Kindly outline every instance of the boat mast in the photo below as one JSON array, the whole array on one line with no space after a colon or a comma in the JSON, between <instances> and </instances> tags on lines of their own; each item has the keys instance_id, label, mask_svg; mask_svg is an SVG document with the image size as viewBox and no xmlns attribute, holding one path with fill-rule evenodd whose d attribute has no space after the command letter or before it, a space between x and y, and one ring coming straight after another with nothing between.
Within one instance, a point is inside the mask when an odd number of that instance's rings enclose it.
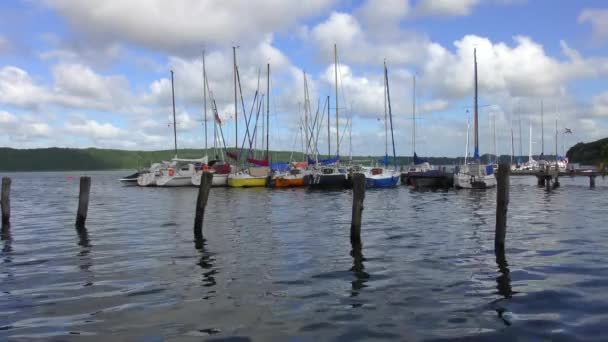
<instances>
[{"instance_id":1,"label":"boat mast","mask_svg":"<svg viewBox=\"0 0 608 342\"><path fill-rule=\"evenodd\" d=\"M208 146L207 127L207 90L208 92L206 75L205 58L205 51L203 50L202 58L203 70L203 90L204 112L204 118L205 140L205 152L207 153Z\"/></svg>"},{"instance_id":2,"label":"boat mast","mask_svg":"<svg viewBox=\"0 0 608 342\"><path fill-rule=\"evenodd\" d=\"M268 62L267 67L267 92L266 96L267 102L266 109L267 113L266 118L266 158L268 162L269 166L270 166L269 145L269 110L270 106L269 102L270 94L269 90L270 84L270 65Z\"/></svg>"},{"instance_id":3,"label":"boat mast","mask_svg":"<svg viewBox=\"0 0 608 342\"><path fill-rule=\"evenodd\" d=\"M388 107L390 121L391 131L392 147L393 151L394 163L394 169L396 172L397 168L397 163L395 147L394 139L393 126L392 119L392 115L390 99L390 93L388 79L388 73L386 65L386 61L384 64L385 74L386 91L387 95Z\"/></svg>"},{"instance_id":4,"label":"boat mast","mask_svg":"<svg viewBox=\"0 0 608 342\"><path fill-rule=\"evenodd\" d=\"M386 79L383 85L384 91L384 115L385 137L385 166L388 166L387 160L388 158L388 121L387 100L387 90ZM386 70L386 58L384 61L384 66Z\"/></svg>"},{"instance_id":5,"label":"boat mast","mask_svg":"<svg viewBox=\"0 0 608 342\"><path fill-rule=\"evenodd\" d=\"M544 115L543 102L541 99L541 159L545 158L544 157Z\"/></svg>"},{"instance_id":6,"label":"boat mast","mask_svg":"<svg viewBox=\"0 0 608 342\"><path fill-rule=\"evenodd\" d=\"M417 154L416 153L416 147L415 143L416 139L416 124L415 120L416 106L416 78L414 73L413 78L413 102L412 121L412 125L413 129L412 140L413 155ZM415 164L415 161L412 163Z\"/></svg>"},{"instance_id":7,"label":"boat mast","mask_svg":"<svg viewBox=\"0 0 608 342\"><path fill-rule=\"evenodd\" d=\"M498 159L497 151L497 147L496 130L496 115L494 112L492 120L493 130L493 143L495 160L496 164Z\"/></svg>"},{"instance_id":8,"label":"boat mast","mask_svg":"<svg viewBox=\"0 0 608 342\"><path fill-rule=\"evenodd\" d=\"M558 161L558 125L558 121L556 118L555 123L555 158L556 170L558 170L559 172Z\"/></svg>"},{"instance_id":9,"label":"boat mast","mask_svg":"<svg viewBox=\"0 0 608 342\"><path fill-rule=\"evenodd\" d=\"M469 144L470 126L470 118L467 114L467 128L466 141L465 154L464 165L468 164L467 163L468 156L469 150ZM468 109L467 112L468 114Z\"/></svg>"},{"instance_id":10,"label":"boat mast","mask_svg":"<svg viewBox=\"0 0 608 342\"><path fill-rule=\"evenodd\" d=\"M530 163L532 160L532 122L530 119L529 126L529 157L528 162Z\"/></svg>"},{"instance_id":11,"label":"boat mast","mask_svg":"<svg viewBox=\"0 0 608 342\"><path fill-rule=\"evenodd\" d=\"M340 143L339 134L339 122L338 101L339 103L338 96L338 74L337 67L338 69L337 58L337 47L335 43L334 45L334 62L335 84L335 103L336 109L335 107L336 120L337 138L336 151L337 151L336 155L339 156L340 154L339 148Z\"/></svg>"},{"instance_id":12,"label":"boat mast","mask_svg":"<svg viewBox=\"0 0 608 342\"><path fill-rule=\"evenodd\" d=\"M176 118L175 107L174 86L174 73L172 69L171 72L171 77L172 95L172 99L173 117L173 121L174 141L174 150L175 158L177 158L177 145L176 124Z\"/></svg>"},{"instance_id":13,"label":"boat mast","mask_svg":"<svg viewBox=\"0 0 608 342\"><path fill-rule=\"evenodd\" d=\"M331 150L330 123L330 97L328 94L327 99L327 111L328 117L327 115L328 123L327 121L328 147L328 159L331 158Z\"/></svg>"},{"instance_id":14,"label":"boat mast","mask_svg":"<svg viewBox=\"0 0 608 342\"><path fill-rule=\"evenodd\" d=\"M474 160L479 160L479 147L478 126L478 85L477 66L476 51L476 47L474 50Z\"/></svg>"},{"instance_id":15,"label":"boat mast","mask_svg":"<svg viewBox=\"0 0 608 342\"><path fill-rule=\"evenodd\" d=\"M237 94L237 81L236 76L237 78L236 71L236 46L233 46L233 65L234 87L234 98L235 120L235 148L236 160L236 164L237 166L239 161L238 140L238 117Z\"/></svg>"},{"instance_id":16,"label":"boat mast","mask_svg":"<svg viewBox=\"0 0 608 342\"><path fill-rule=\"evenodd\" d=\"M522 157L523 153L522 134L521 115L521 109L518 103L518 107L519 125L519 154L520 158Z\"/></svg>"}]
</instances>

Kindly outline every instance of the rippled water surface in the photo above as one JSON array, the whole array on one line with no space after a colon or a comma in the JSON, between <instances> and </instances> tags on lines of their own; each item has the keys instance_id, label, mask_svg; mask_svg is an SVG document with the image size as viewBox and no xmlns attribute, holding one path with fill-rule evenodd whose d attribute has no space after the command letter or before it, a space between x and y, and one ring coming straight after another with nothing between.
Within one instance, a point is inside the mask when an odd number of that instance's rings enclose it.
<instances>
[{"instance_id":1,"label":"rippled water surface","mask_svg":"<svg viewBox=\"0 0 608 342\"><path fill-rule=\"evenodd\" d=\"M78 232L74 227L79 173L27 173L5 174L12 177L12 226L3 235L0 263L0 340L54 339L59 340L138 340L142 341L218 339L300 341L337 340L520 340L603 340L608 322L608 181L598 177L596 189L588 189L588 178L561 179L562 187L550 192L536 186L534 177L512 177L505 264L498 266L494 253L495 191L414 192L404 187L366 193L362 232L364 260L351 258L349 234L352 199L350 192L311 192L306 190L212 189L205 219L205 244L201 250L195 248L192 229L196 189L173 189L122 187L117 181L121 172L94 172L87 230Z\"/></svg>"}]
</instances>

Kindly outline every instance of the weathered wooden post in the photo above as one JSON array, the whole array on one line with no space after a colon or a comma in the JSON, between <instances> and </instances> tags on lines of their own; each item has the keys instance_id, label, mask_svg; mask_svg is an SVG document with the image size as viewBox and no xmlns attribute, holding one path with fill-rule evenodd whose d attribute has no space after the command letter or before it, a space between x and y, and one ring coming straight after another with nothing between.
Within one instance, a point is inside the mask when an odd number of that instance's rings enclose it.
<instances>
[{"instance_id":1,"label":"weathered wooden post","mask_svg":"<svg viewBox=\"0 0 608 342\"><path fill-rule=\"evenodd\" d=\"M554 189L560 187L559 176L559 172L555 177L554 181L553 186Z\"/></svg>"},{"instance_id":2,"label":"weathered wooden post","mask_svg":"<svg viewBox=\"0 0 608 342\"><path fill-rule=\"evenodd\" d=\"M504 253L506 233L507 215L509 199L509 177L510 169L509 165L504 163L499 165L497 176L497 197L495 237L495 249L497 253L502 251Z\"/></svg>"},{"instance_id":3,"label":"weathered wooden post","mask_svg":"<svg viewBox=\"0 0 608 342\"><path fill-rule=\"evenodd\" d=\"M11 179L8 177L3 177L2 179L1 198L0 202L2 215L2 226L8 226L10 223L10 193Z\"/></svg>"},{"instance_id":4,"label":"weathered wooden post","mask_svg":"<svg viewBox=\"0 0 608 342\"><path fill-rule=\"evenodd\" d=\"M209 172L202 172L197 199L195 212L194 231L195 243L197 247L202 244L203 238L203 232L202 232L204 217L205 208L207 203L210 190L212 184L213 174Z\"/></svg>"},{"instance_id":5,"label":"weathered wooden post","mask_svg":"<svg viewBox=\"0 0 608 342\"><path fill-rule=\"evenodd\" d=\"M78 209L76 219L76 228L84 228L87 216L88 211L89 199L91 184L91 178L87 176L82 176L84 177L80 177L80 185L79 194Z\"/></svg>"},{"instance_id":6,"label":"weathered wooden post","mask_svg":"<svg viewBox=\"0 0 608 342\"><path fill-rule=\"evenodd\" d=\"M595 180L596 176L594 175L590 175L592 176L589 176L590 183L588 184L590 184L590 188L595 188Z\"/></svg>"},{"instance_id":7,"label":"weathered wooden post","mask_svg":"<svg viewBox=\"0 0 608 342\"><path fill-rule=\"evenodd\" d=\"M547 175L545 179L545 186L546 190L551 190L551 176L549 175Z\"/></svg>"},{"instance_id":8,"label":"weathered wooden post","mask_svg":"<svg viewBox=\"0 0 608 342\"><path fill-rule=\"evenodd\" d=\"M354 251L361 250L362 245L361 238L361 227L363 206L365 195L365 175L361 173L354 173L352 176L353 180L352 184L353 188L353 198L352 213L350 237L352 246Z\"/></svg>"}]
</instances>

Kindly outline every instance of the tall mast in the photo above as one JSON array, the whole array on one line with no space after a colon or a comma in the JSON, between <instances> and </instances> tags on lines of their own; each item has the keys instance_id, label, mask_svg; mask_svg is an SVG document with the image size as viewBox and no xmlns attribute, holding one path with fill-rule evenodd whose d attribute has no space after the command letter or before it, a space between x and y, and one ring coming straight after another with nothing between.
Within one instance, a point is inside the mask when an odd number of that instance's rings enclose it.
<instances>
[{"instance_id":1,"label":"tall mast","mask_svg":"<svg viewBox=\"0 0 608 342\"><path fill-rule=\"evenodd\" d=\"M497 151L497 146L496 127L496 114L493 114L492 122L493 128L493 143L495 160L496 162L498 158Z\"/></svg>"},{"instance_id":2,"label":"tall mast","mask_svg":"<svg viewBox=\"0 0 608 342\"><path fill-rule=\"evenodd\" d=\"M269 103L270 93L269 89L270 85L270 65L268 62L267 67L267 93L266 97L267 101L266 110L267 110L266 121L267 128L266 129L266 158L270 165L269 146L269 111L270 105Z\"/></svg>"},{"instance_id":3,"label":"tall mast","mask_svg":"<svg viewBox=\"0 0 608 342\"><path fill-rule=\"evenodd\" d=\"M519 156L521 157L523 154L522 138L522 134L521 115L521 109L518 105L519 126Z\"/></svg>"},{"instance_id":4,"label":"tall mast","mask_svg":"<svg viewBox=\"0 0 608 342\"><path fill-rule=\"evenodd\" d=\"M308 159L310 143L309 142L309 130L308 117L309 103L308 94L307 79L305 71L303 71L304 99L304 123L305 131L306 153Z\"/></svg>"},{"instance_id":5,"label":"tall mast","mask_svg":"<svg viewBox=\"0 0 608 342\"><path fill-rule=\"evenodd\" d=\"M543 101L541 99L541 155L543 158L540 159L543 159L544 157L544 116Z\"/></svg>"},{"instance_id":6,"label":"tall mast","mask_svg":"<svg viewBox=\"0 0 608 342\"><path fill-rule=\"evenodd\" d=\"M413 99L412 124L413 129L412 140L413 156L416 152L416 147L415 143L416 139L416 124L415 120L416 106L416 78L414 73L413 78Z\"/></svg>"},{"instance_id":7,"label":"tall mast","mask_svg":"<svg viewBox=\"0 0 608 342\"><path fill-rule=\"evenodd\" d=\"M394 169L397 170L397 163L395 147L394 141L393 126L392 119L392 115L390 99L390 93L388 79L388 73L386 63L384 65L386 89L387 94L388 108L390 121L391 131L392 147L393 151L394 163Z\"/></svg>"},{"instance_id":8,"label":"tall mast","mask_svg":"<svg viewBox=\"0 0 608 342\"><path fill-rule=\"evenodd\" d=\"M388 157L388 121L387 100L387 88L386 79L383 85L384 91L384 116L385 136L385 159L389 158ZM384 67L386 70L386 60L384 60Z\"/></svg>"},{"instance_id":9,"label":"tall mast","mask_svg":"<svg viewBox=\"0 0 608 342\"><path fill-rule=\"evenodd\" d=\"M529 126L529 157L528 161L531 162L532 160L532 123L530 119Z\"/></svg>"},{"instance_id":10,"label":"tall mast","mask_svg":"<svg viewBox=\"0 0 608 342\"><path fill-rule=\"evenodd\" d=\"M339 134L340 136L339 126L338 97L338 74L337 67L338 69L337 60L337 47L335 43L334 46L334 60L335 82L335 104L336 124L337 134L336 155L339 156L340 154L339 148L340 141Z\"/></svg>"},{"instance_id":11,"label":"tall mast","mask_svg":"<svg viewBox=\"0 0 608 342\"><path fill-rule=\"evenodd\" d=\"M477 66L476 51L476 47L474 50L474 160L479 160L479 147L478 126L478 85Z\"/></svg>"},{"instance_id":12,"label":"tall mast","mask_svg":"<svg viewBox=\"0 0 608 342\"><path fill-rule=\"evenodd\" d=\"M233 46L233 63L234 85L234 98L235 120L235 145L236 161L236 165L238 165L239 154L240 154L238 150L238 117L237 94L237 82L236 59L236 46Z\"/></svg>"},{"instance_id":13,"label":"tall mast","mask_svg":"<svg viewBox=\"0 0 608 342\"><path fill-rule=\"evenodd\" d=\"M555 154L556 166L556 170L558 170L558 121L556 118L555 123Z\"/></svg>"},{"instance_id":14,"label":"tall mast","mask_svg":"<svg viewBox=\"0 0 608 342\"><path fill-rule=\"evenodd\" d=\"M174 141L174 152L176 159L177 157L177 145L176 124L176 118L175 107L174 86L174 73L172 69L171 72L171 77L172 95L172 99L173 117L173 121Z\"/></svg>"},{"instance_id":15,"label":"tall mast","mask_svg":"<svg viewBox=\"0 0 608 342\"><path fill-rule=\"evenodd\" d=\"M327 99L327 114L328 123L327 121L328 147L328 158L331 158L331 148L330 129L330 97L328 94Z\"/></svg>"},{"instance_id":16,"label":"tall mast","mask_svg":"<svg viewBox=\"0 0 608 342\"><path fill-rule=\"evenodd\" d=\"M208 92L206 75L205 60L205 51L203 50L202 58L203 70L203 89L204 111L204 118L205 140L205 152L207 153L208 146L207 129L207 90Z\"/></svg>"}]
</instances>

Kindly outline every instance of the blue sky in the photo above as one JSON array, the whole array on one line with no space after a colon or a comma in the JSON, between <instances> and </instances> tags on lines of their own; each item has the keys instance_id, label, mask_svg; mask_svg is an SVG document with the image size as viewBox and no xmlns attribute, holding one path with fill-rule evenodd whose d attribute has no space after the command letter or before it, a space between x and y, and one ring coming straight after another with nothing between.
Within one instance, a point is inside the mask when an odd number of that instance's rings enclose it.
<instances>
[{"instance_id":1,"label":"blue sky","mask_svg":"<svg viewBox=\"0 0 608 342\"><path fill-rule=\"evenodd\" d=\"M358 1L314 0L306 2L244 1L118 1L88 2L65 0L9 1L0 2L0 146L23 148L57 146L155 150L172 148L172 139L169 70L175 70L179 147L204 147L201 53L205 49L209 83L223 120L227 144L234 145L232 62L232 45L240 45L237 56L246 105L250 106L256 86L258 70L264 71L266 63L271 63L271 149L301 149L299 130L304 99L303 70L307 75L313 116L319 100L331 95L333 123L333 43L337 44L339 54L341 131L352 122L352 154L384 154L383 59L387 59L398 155L412 155L412 74L417 76L417 151L419 155L452 156L463 155L466 141L467 108L472 104L472 49L478 49L480 103L491 106L481 109L480 137L482 153L493 152L491 121L496 120L498 153L510 153L510 126L515 125L516 152L519 148L518 120L521 112L525 154L530 124L533 129L533 153L540 153L540 101L545 102L546 146L554 146L553 133L555 119L559 120L559 130L569 126L575 134L559 135L561 147L608 136L608 88L604 81L608 73L608 6L602 1L500 0L370 0ZM326 125L319 135L319 150L327 151ZM341 155L351 152L348 134L342 140ZM208 120L208 145L212 145L212 120ZM332 127L332 145L335 150L335 127ZM245 128L241 121L240 140Z\"/></svg>"}]
</instances>

